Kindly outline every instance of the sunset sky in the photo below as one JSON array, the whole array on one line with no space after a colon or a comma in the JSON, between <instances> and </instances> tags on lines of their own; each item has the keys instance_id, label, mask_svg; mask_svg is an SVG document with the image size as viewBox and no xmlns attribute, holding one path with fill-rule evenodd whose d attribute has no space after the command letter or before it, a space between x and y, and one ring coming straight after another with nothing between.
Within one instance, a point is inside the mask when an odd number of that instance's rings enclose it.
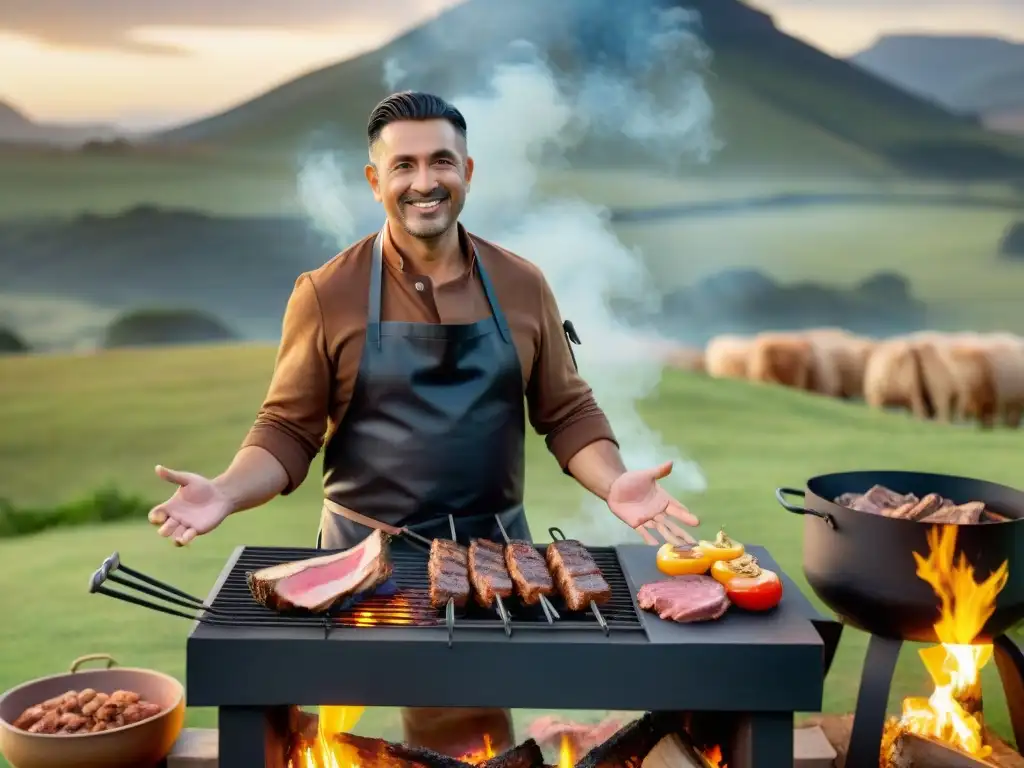
<instances>
[{"instance_id":1,"label":"sunset sky","mask_svg":"<svg viewBox=\"0 0 1024 768\"><path fill-rule=\"evenodd\" d=\"M39 121L103 121L138 129L180 122L227 108L303 72L373 48L460 0L192 0L34 0L4 4L0 21L0 96ZM771 13L781 28L839 57L868 46L880 33L912 31L967 34L993 34L1024 41L1024 0L817 0L750 0Z\"/></svg>"}]
</instances>

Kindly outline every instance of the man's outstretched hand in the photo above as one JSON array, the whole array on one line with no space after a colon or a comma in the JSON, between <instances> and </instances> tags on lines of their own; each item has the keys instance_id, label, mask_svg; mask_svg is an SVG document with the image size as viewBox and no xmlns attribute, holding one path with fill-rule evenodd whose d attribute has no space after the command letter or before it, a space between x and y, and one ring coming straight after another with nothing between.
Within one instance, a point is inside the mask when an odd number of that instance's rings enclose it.
<instances>
[{"instance_id":1,"label":"man's outstretched hand","mask_svg":"<svg viewBox=\"0 0 1024 768\"><path fill-rule=\"evenodd\" d=\"M155 472L159 477L178 486L172 496L165 502L154 507L149 514L150 523L159 527L160 535L171 539L179 546L185 546L197 536L213 530L231 513L231 501L208 479L198 474L172 470L158 465Z\"/></svg>"},{"instance_id":2,"label":"man's outstretched hand","mask_svg":"<svg viewBox=\"0 0 1024 768\"><path fill-rule=\"evenodd\" d=\"M693 537L680 526L679 522L691 526L697 525L699 521L686 507L676 500L657 482L670 474L673 462L669 461L651 469L629 471L618 477L612 484L607 499L607 503L612 513L639 533L649 545L660 544L652 533L658 532L665 541L674 544L694 541Z\"/></svg>"}]
</instances>

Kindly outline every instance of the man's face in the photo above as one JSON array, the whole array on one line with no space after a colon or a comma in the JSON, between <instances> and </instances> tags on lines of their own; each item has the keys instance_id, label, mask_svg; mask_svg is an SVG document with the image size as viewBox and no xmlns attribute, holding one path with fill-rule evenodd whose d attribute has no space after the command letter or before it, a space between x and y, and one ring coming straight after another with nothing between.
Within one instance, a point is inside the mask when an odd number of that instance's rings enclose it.
<instances>
[{"instance_id":1,"label":"man's face","mask_svg":"<svg viewBox=\"0 0 1024 768\"><path fill-rule=\"evenodd\" d=\"M372 162L366 168L366 177L377 201L381 202L390 221L400 223L404 230L414 237L429 239L438 237L454 225L464 205L473 170L473 160L467 155L465 140L447 120L400 120L385 127L372 149Z\"/></svg>"}]
</instances>

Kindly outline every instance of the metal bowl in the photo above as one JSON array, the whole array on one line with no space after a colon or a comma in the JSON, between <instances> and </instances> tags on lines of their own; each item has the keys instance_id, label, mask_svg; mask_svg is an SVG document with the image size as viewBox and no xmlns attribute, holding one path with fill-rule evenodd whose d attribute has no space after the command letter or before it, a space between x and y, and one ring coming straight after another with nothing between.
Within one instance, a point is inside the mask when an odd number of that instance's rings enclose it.
<instances>
[{"instance_id":1,"label":"metal bowl","mask_svg":"<svg viewBox=\"0 0 1024 768\"><path fill-rule=\"evenodd\" d=\"M775 496L784 509L804 516L803 571L814 593L846 623L881 637L936 643L934 624L939 615L940 603L931 586L918 577L912 552L927 556L930 524L885 517L842 507L832 500L846 492L863 493L876 484L921 497L935 492L959 504L975 501L984 501L987 507L1011 519L1007 522L958 526L956 547L974 568L975 580L984 580L1004 562L1008 563L1009 581L997 597L995 609L975 642L989 642L1024 619L1024 493L1014 488L974 478L903 471L863 471L821 475L808 480L804 489L778 488ZM793 504L785 497L802 497L802 503Z\"/></svg>"},{"instance_id":2,"label":"metal bowl","mask_svg":"<svg viewBox=\"0 0 1024 768\"><path fill-rule=\"evenodd\" d=\"M183 727L185 712L184 688L176 679L157 671L119 667L113 658L105 654L94 654L77 658L70 666L68 673L37 679L9 690L0 697L0 752L14 768L154 768L169 754ZM28 708L71 690L81 691L87 687L108 695L117 690L128 690L161 707L159 714L146 720L113 730L94 733L59 735L29 733L13 726L13 722ZM105 660L108 668L78 672L78 668L86 661Z\"/></svg>"}]
</instances>

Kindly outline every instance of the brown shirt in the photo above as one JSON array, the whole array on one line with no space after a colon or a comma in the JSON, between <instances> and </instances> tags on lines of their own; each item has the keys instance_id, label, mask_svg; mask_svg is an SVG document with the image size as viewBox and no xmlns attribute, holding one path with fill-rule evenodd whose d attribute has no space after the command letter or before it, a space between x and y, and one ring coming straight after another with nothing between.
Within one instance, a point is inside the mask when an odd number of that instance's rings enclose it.
<instances>
[{"instance_id":1,"label":"brown shirt","mask_svg":"<svg viewBox=\"0 0 1024 768\"><path fill-rule=\"evenodd\" d=\"M404 271L402 260L385 234L383 246L382 321L458 324L476 322L491 315L468 240L472 238L478 256L491 280L510 327L520 362L530 424L542 435L564 471L576 452L598 439L616 440L608 422L596 403L591 390L575 371L554 297L541 271L534 264L468 232L459 224L460 239L466 259L466 271L456 280L434 287L429 277ZM269 391L243 446L258 446L272 453L286 469L289 479L286 495L302 483L314 458L339 425L349 405L364 346L374 232L316 269L299 276L287 305L275 368Z\"/></svg>"}]
</instances>

